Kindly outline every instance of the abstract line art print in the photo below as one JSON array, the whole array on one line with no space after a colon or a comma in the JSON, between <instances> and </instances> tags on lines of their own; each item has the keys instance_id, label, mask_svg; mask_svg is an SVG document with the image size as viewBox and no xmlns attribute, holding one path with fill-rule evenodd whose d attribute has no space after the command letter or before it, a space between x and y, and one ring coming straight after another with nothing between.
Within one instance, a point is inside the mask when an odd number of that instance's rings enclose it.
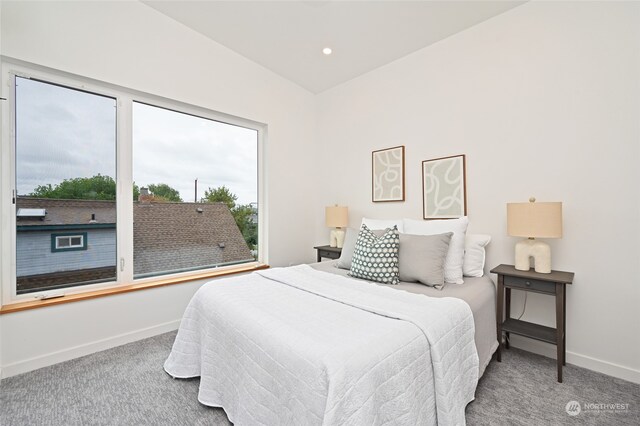
<instances>
[{"instance_id":1,"label":"abstract line art print","mask_svg":"<svg viewBox=\"0 0 640 426\"><path fill-rule=\"evenodd\" d=\"M376 151L372 152L372 201L376 202L405 201L404 164L404 145Z\"/></svg>"},{"instance_id":2,"label":"abstract line art print","mask_svg":"<svg viewBox=\"0 0 640 426\"><path fill-rule=\"evenodd\" d=\"M465 154L428 160L422 162L423 208L423 219L448 219L461 217L467 215L466 201Z\"/></svg>"}]
</instances>

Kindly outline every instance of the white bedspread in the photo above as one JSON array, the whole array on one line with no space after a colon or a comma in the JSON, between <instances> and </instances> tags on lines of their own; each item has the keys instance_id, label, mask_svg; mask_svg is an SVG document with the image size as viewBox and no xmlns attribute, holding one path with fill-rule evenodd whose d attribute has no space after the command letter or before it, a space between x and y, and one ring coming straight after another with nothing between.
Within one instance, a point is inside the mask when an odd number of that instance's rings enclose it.
<instances>
[{"instance_id":1,"label":"white bedspread","mask_svg":"<svg viewBox=\"0 0 640 426\"><path fill-rule=\"evenodd\" d=\"M478 377L478 359L474 342L474 324L471 310L463 300L452 298L429 298L326 273L302 266L271 269L240 277L214 281L202 287L194 296L186 311L165 369L171 376L183 378L201 376L199 401L206 405L223 407L231 421L238 425L370 425L393 424L422 425L459 425L465 423L464 408L473 399Z\"/></svg>"}]
</instances>

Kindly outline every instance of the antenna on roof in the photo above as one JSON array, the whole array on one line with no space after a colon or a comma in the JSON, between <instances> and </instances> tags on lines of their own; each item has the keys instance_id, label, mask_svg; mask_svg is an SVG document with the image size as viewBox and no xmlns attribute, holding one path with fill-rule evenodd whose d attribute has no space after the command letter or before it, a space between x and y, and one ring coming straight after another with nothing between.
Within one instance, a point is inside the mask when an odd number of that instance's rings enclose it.
<instances>
[{"instance_id":1,"label":"antenna on roof","mask_svg":"<svg viewBox=\"0 0 640 426\"><path fill-rule=\"evenodd\" d=\"M198 178L196 178L195 181L195 195L194 202L197 203L198 201Z\"/></svg>"}]
</instances>

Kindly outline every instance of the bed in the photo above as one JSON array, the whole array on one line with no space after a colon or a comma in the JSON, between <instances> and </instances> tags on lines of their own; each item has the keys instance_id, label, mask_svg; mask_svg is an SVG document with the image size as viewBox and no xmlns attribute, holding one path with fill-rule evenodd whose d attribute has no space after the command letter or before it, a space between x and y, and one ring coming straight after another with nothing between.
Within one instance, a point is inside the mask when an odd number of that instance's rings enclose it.
<instances>
[{"instance_id":1,"label":"bed","mask_svg":"<svg viewBox=\"0 0 640 426\"><path fill-rule=\"evenodd\" d=\"M475 334L474 338L479 359L479 378L483 374L498 346L496 334L496 291L494 283L488 276L478 277L464 277L464 284L448 284L442 290L412 282L401 282L392 288L418 294L434 297L452 297L464 300L469 306L473 314L475 329ZM335 260L310 265L315 269L329 273L347 276L348 271L343 269L337 269Z\"/></svg>"},{"instance_id":2,"label":"bed","mask_svg":"<svg viewBox=\"0 0 640 426\"><path fill-rule=\"evenodd\" d=\"M384 286L346 277L346 271L336 269L332 261L317 264L258 271L248 275L214 281L203 286L194 296L185 313L171 353L164 366L167 373L176 378L200 377L199 402L209 406L223 407L233 424L301 425L464 424L464 407L473 399L476 385L497 346L495 330L495 288L489 278L468 278L462 285L448 285L440 291L422 285L402 282L396 286ZM416 293L437 297L415 297Z\"/></svg>"}]
</instances>

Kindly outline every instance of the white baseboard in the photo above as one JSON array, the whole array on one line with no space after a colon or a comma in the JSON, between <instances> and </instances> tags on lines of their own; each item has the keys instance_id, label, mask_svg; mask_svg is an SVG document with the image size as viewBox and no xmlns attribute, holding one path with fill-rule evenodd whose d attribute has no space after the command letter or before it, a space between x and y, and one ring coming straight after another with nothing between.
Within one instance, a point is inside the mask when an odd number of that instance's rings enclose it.
<instances>
[{"instance_id":1,"label":"white baseboard","mask_svg":"<svg viewBox=\"0 0 640 426\"><path fill-rule=\"evenodd\" d=\"M0 367L0 378L5 378L76 358L171 331L176 330L179 326L181 320L173 320L165 323L99 340L10 364ZM636 383L640 384L640 371L573 352L567 351L567 363ZM556 358L556 346L530 339L525 339L512 334L510 340L512 346L521 349L554 359Z\"/></svg>"},{"instance_id":2,"label":"white baseboard","mask_svg":"<svg viewBox=\"0 0 640 426\"><path fill-rule=\"evenodd\" d=\"M628 381L640 384L640 371L630 368L591 357L573 352L567 350L566 357L567 363ZM556 359L556 346L535 340L523 338L512 334L510 337L511 346L554 359Z\"/></svg>"},{"instance_id":3,"label":"white baseboard","mask_svg":"<svg viewBox=\"0 0 640 426\"><path fill-rule=\"evenodd\" d=\"M4 365L0 368L0 378L5 378L69 360L104 350L150 337L175 330L179 327L180 320L172 321L122 334L84 344L32 358L20 361L12 364Z\"/></svg>"}]
</instances>

